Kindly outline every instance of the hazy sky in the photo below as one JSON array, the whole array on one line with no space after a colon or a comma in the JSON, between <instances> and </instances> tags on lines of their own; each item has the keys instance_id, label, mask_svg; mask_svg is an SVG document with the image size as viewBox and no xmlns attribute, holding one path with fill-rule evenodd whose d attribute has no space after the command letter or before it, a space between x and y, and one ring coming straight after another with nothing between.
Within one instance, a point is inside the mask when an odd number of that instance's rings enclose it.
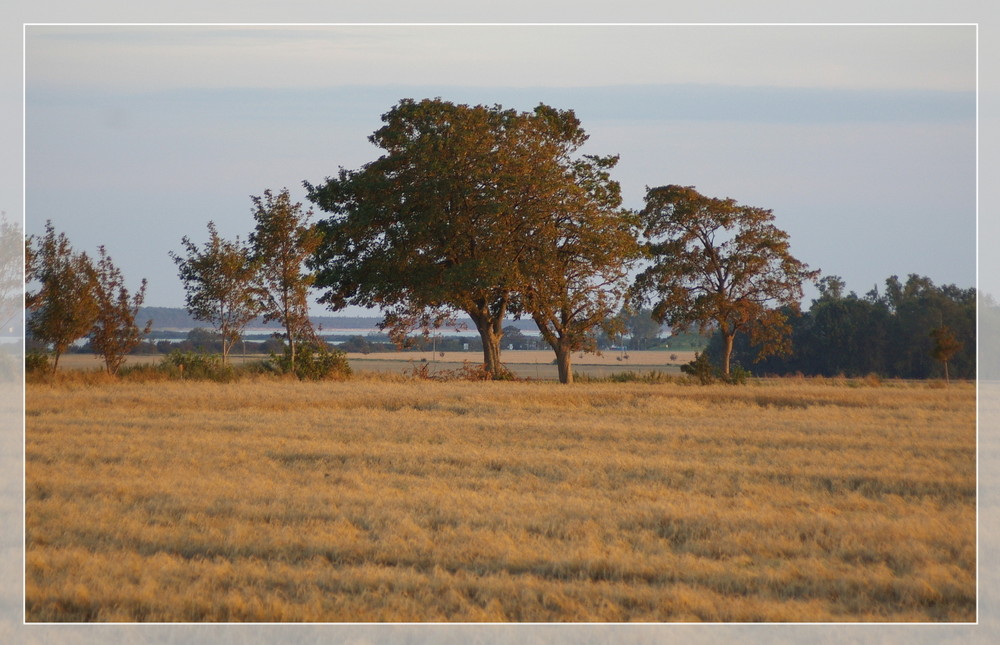
<instances>
[{"instance_id":1,"label":"hazy sky","mask_svg":"<svg viewBox=\"0 0 1000 645\"><path fill-rule=\"evenodd\" d=\"M627 207L641 208L646 185L691 184L704 194L774 210L777 225L790 233L793 254L812 267L841 276L861 295L891 275L922 274L941 284L976 285L976 31L972 26L539 26L311 26L305 27L29 26L26 33L26 224L28 233L39 233L48 218L80 249L92 252L103 243L133 285L148 277L147 305L183 307L183 290L168 252L179 251L183 234L200 243L207 238L206 223L214 219L223 235L245 237L252 227L250 196L286 187L304 201L303 179L316 184L342 167L355 168L381 154L367 139L384 113L401 98L439 97L457 102L495 104L528 111L540 102L575 110L590 135L587 152L622 155L617 174Z\"/></svg>"}]
</instances>

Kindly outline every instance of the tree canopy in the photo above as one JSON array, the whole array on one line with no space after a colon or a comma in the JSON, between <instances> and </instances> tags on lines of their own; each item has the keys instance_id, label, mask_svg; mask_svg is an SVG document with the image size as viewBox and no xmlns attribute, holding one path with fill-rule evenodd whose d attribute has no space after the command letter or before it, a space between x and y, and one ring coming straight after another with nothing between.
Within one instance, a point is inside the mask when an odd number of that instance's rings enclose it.
<instances>
[{"instance_id":1,"label":"tree canopy","mask_svg":"<svg viewBox=\"0 0 1000 645\"><path fill-rule=\"evenodd\" d=\"M774 226L772 212L766 209L741 205L734 200L705 197L691 187L668 185L647 190L645 208L641 211L652 265L639 274L635 286L636 292L656 299L653 309L655 319L681 331L695 324L702 331L715 327L724 341L722 360L723 373L728 377L734 337L740 332L748 332L760 348L757 358L788 351L788 317L798 312L803 281L815 279L818 274L789 254L788 234Z\"/></svg>"},{"instance_id":2,"label":"tree canopy","mask_svg":"<svg viewBox=\"0 0 1000 645\"><path fill-rule=\"evenodd\" d=\"M32 235L26 242L26 280L39 282L39 291L26 293L25 299L32 311L27 321L27 330L35 339L51 346L54 354L53 373L58 367L59 358L73 342L87 335L97 318L99 306L94 296L97 277L95 268L86 253L74 252L65 234L56 232L50 220L45 225L45 235L39 239Z\"/></svg>"},{"instance_id":3,"label":"tree canopy","mask_svg":"<svg viewBox=\"0 0 1000 645\"><path fill-rule=\"evenodd\" d=\"M544 253L569 233L571 205L598 198L597 182L610 191L611 184L596 177L606 161L574 155L588 138L574 113L540 105L532 113L487 106L458 105L439 99L416 101L406 98L381 117L384 124L369 140L386 153L356 171L341 168L337 176L316 187L306 182L310 200L333 215L319 223L325 237L311 264L318 270L316 285L326 290L320 299L335 310L351 305L381 308L385 314L383 325L398 340L412 329L439 326L462 310L472 319L483 341L484 361L488 372L496 378L504 375L499 353L505 315L526 313L526 292L550 266L540 268L538 262L559 255ZM548 281L531 296L535 309L565 290ZM577 183L587 177L595 178L593 192Z\"/></svg>"},{"instance_id":4,"label":"tree canopy","mask_svg":"<svg viewBox=\"0 0 1000 645\"><path fill-rule=\"evenodd\" d=\"M285 329L290 370L295 372L296 344L305 340L313 343L315 335L309 319L308 295L315 278L313 273L304 271L304 263L318 248L323 235L311 221L312 211L302 212L302 204L292 202L288 189L284 189L276 195L267 189L262 197L253 197L255 228L249 238L250 249L257 272L257 280L264 323L277 320Z\"/></svg>"},{"instance_id":5,"label":"tree canopy","mask_svg":"<svg viewBox=\"0 0 1000 645\"><path fill-rule=\"evenodd\" d=\"M104 246L100 246L94 293L98 307L97 315L90 336L92 348L103 357L108 374L113 375L117 374L128 353L141 343L152 327L152 320L148 321L142 329L135 324L139 309L144 300L147 282L144 278L133 295L126 288L124 278L119 268L113 263Z\"/></svg>"},{"instance_id":6,"label":"tree canopy","mask_svg":"<svg viewBox=\"0 0 1000 645\"><path fill-rule=\"evenodd\" d=\"M629 286L629 270L640 253L636 239L637 219L633 213L620 208L621 198L619 184L611 180L608 172L617 162L617 157L586 156L574 165L575 181L569 183L559 211L552 213L535 235L536 243L525 256L523 273L529 280L522 292L523 305L536 324L542 336L555 352L560 383L572 383L571 355L576 351L593 351L597 350L594 330L599 327L609 334L616 331L621 321L612 315L620 308Z\"/></svg>"},{"instance_id":7,"label":"tree canopy","mask_svg":"<svg viewBox=\"0 0 1000 645\"><path fill-rule=\"evenodd\" d=\"M256 268L248 248L237 238L233 241L221 238L214 223L208 222L209 239L201 249L186 236L181 239L187 255L169 254L176 264L185 289L187 309L194 318L214 325L221 335L223 343L223 363L227 360L230 349L239 339L247 323L258 315L259 309L259 291L255 285Z\"/></svg>"}]
</instances>

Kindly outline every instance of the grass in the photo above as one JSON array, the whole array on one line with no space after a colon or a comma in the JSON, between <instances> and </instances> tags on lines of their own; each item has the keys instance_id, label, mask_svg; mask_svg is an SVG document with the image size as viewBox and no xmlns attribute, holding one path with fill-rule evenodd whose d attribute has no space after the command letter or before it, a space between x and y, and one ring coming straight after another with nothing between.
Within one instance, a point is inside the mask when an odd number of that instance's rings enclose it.
<instances>
[{"instance_id":1,"label":"grass","mask_svg":"<svg viewBox=\"0 0 1000 645\"><path fill-rule=\"evenodd\" d=\"M371 378L315 383L260 378L238 382L105 382L99 379L29 384L26 400L26 615L27 621L464 621L739 621L975 621L975 388L965 383L945 388L919 384L794 380L700 387L671 383L586 383L569 388L549 383L422 382Z\"/></svg>"}]
</instances>

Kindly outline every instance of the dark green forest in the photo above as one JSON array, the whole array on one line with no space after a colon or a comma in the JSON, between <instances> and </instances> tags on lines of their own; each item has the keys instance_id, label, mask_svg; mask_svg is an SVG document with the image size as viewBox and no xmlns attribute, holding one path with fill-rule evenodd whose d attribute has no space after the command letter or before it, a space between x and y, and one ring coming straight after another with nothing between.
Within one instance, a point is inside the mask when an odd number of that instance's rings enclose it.
<instances>
[{"instance_id":1,"label":"dark green forest","mask_svg":"<svg viewBox=\"0 0 1000 645\"><path fill-rule=\"evenodd\" d=\"M946 326L959 346L947 364L952 378L972 379L976 377L976 289L947 285L937 286L927 277L911 274L903 283L896 275L886 279L883 291L874 288L862 297L853 292L844 294L845 284L837 276L828 276L819 282L820 297L812 301L811 308L798 316L790 316L791 353L758 359L758 348L751 345L746 334L737 337L733 352L734 361L755 376L794 374L832 376L861 376L873 374L889 378L940 378L944 376L944 363L934 358L932 331ZM716 333L705 351L715 365L721 357L722 340Z\"/></svg>"}]
</instances>

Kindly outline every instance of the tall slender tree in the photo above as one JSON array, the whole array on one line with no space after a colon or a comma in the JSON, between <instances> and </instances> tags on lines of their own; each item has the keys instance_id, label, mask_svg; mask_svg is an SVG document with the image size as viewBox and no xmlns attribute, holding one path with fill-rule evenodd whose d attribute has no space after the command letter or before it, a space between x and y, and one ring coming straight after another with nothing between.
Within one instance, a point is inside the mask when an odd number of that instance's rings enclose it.
<instances>
[{"instance_id":1,"label":"tall slender tree","mask_svg":"<svg viewBox=\"0 0 1000 645\"><path fill-rule=\"evenodd\" d=\"M139 344L152 327L152 320L147 321L144 327L140 328L136 325L139 309L143 303L147 284L146 279L142 279L140 286L131 296L125 285L123 276L102 245L99 249L99 261L96 269L95 296L98 307L96 319L90 334L90 340L95 353L103 358L108 375L116 375L129 352Z\"/></svg>"},{"instance_id":2,"label":"tall slender tree","mask_svg":"<svg viewBox=\"0 0 1000 645\"><path fill-rule=\"evenodd\" d=\"M322 239L322 234L316 225L311 223L312 211L302 212L302 203L293 203L287 188L275 195L267 189L262 197L252 197L256 226L249 238L251 252L258 271L257 277L262 301L262 311L265 323L276 319L284 327L291 372L295 370L296 345L304 340L313 341L316 337L309 318L308 295L315 279L315 273L304 271L304 263L317 249Z\"/></svg>"},{"instance_id":3,"label":"tall slender tree","mask_svg":"<svg viewBox=\"0 0 1000 645\"><path fill-rule=\"evenodd\" d=\"M654 296L656 301L653 310L656 319L680 331L696 324L702 332L714 326L724 341L722 373L728 377L734 337L740 332L749 332L754 343L761 347L758 358L789 351L787 316L798 314L803 281L814 280L820 274L790 255L788 235L773 224L774 216L770 210L741 205L730 199L704 197L692 187L669 185L646 190L646 205L642 212L648 249L653 264L638 275L635 285L636 293Z\"/></svg>"},{"instance_id":4,"label":"tall slender tree","mask_svg":"<svg viewBox=\"0 0 1000 645\"><path fill-rule=\"evenodd\" d=\"M260 291L255 284L257 269L248 248L238 237L232 241L221 238L214 223L208 222L209 239L201 249L186 236L181 239L187 253L183 256L171 252L170 256L178 266L179 276L184 284L187 309L194 318L212 324L222 337L223 349L223 363L227 362L230 350L240 338L247 324L258 315Z\"/></svg>"}]
</instances>

